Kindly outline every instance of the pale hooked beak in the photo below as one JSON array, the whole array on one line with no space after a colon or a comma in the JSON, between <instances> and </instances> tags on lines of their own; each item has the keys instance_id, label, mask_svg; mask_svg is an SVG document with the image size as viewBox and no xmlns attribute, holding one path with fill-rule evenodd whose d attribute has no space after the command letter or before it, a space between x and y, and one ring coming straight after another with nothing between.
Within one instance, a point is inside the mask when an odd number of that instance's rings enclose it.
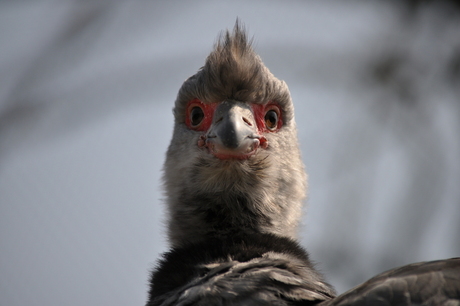
<instances>
[{"instance_id":1,"label":"pale hooked beak","mask_svg":"<svg viewBox=\"0 0 460 306\"><path fill-rule=\"evenodd\" d=\"M213 121L206 135L202 136L199 141L199 146L207 147L210 153L221 159L246 159L255 154L259 147L267 148L268 143L265 137L259 133L253 112L251 108L248 104L236 101L230 101L226 100L218 105L214 113Z\"/></svg>"}]
</instances>

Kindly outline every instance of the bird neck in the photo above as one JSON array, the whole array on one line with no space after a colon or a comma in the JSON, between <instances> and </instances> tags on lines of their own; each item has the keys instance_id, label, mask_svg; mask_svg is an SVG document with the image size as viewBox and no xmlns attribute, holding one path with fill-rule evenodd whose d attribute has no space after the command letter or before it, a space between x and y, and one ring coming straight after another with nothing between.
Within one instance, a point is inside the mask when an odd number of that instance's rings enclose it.
<instances>
[{"instance_id":1,"label":"bird neck","mask_svg":"<svg viewBox=\"0 0 460 306\"><path fill-rule=\"evenodd\" d=\"M183 161L178 157L176 145L170 147L165 165L165 183L169 218L168 225L169 240L172 246L179 246L185 243L198 242L212 238L223 238L233 235L239 235L264 233L296 239L298 221L301 214L302 202L305 196L305 187L306 178L300 159L285 159L265 151L251 159L242 161L221 161L215 158L206 158L196 157Z\"/></svg>"},{"instance_id":2,"label":"bird neck","mask_svg":"<svg viewBox=\"0 0 460 306\"><path fill-rule=\"evenodd\" d=\"M282 213L274 208L277 204L260 203L263 198L264 191L253 188L251 193L233 190L227 190L215 192L192 191L186 190L176 199L177 203L170 203L169 235L170 241L173 246L199 242L210 239L226 239L232 236L265 233L294 238L296 233L296 224L286 224L284 216L279 220Z\"/></svg>"}]
</instances>

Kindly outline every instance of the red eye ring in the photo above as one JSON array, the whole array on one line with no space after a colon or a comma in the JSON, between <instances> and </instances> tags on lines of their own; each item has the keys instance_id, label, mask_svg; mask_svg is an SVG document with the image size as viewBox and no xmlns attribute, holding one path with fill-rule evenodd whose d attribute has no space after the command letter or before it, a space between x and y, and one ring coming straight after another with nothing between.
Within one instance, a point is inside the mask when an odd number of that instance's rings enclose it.
<instances>
[{"instance_id":1,"label":"red eye ring","mask_svg":"<svg viewBox=\"0 0 460 306\"><path fill-rule=\"evenodd\" d=\"M216 105L214 104L206 104L202 102L198 99L194 99L189 101L186 108L185 123L187 127L193 130L200 131L206 131L211 125L214 112Z\"/></svg>"},{"instance_id":2,"label":"red eye ring","mask_svg":"<svg viewBox=\"0 0 460 306\"><path fill-rule=\"evenodd\" d=\"M256 120L259 132L275 132L279 130L283 125L281 108L279 106L276 102L270 102L266 105L258 104L253 104L253 110Z\"/></svg>"}]
</instances>

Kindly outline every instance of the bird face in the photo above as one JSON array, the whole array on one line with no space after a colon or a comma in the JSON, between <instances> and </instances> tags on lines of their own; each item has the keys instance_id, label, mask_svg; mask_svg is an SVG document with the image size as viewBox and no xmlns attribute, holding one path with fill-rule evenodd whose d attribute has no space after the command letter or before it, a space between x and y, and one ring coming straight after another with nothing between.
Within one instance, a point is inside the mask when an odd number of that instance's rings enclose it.
<instances>
[{"instance_id":1,"label":"bird face","mask_svg":"<svg viewBox=\"0 0 460 306\"><path fill-rule=\"evenodd\" d=\"M249 104L236 101L228 100L218 103L206 104L197 99L193 99L188 104L186 108L185 123L189 129L202 132L198 141L197 146L206 150L217 158L222 160L233 159L238 159L242 160L247 159L256 154L259 149L266 149L268 146L268 140L264 135L265 133L276 132L282 127L282 121L281 110L278 104L273 102L265 104Z\"/></svg>"},{"instance_id":2,"label":"bird face","mask_svg":"<svg viewBox=\"0 0 460 306\"><path fill-rule=\"evenodd\" d=\"M221 37L202 68L183 83L178 93L174 109L175 125L164 168L164 178L169 219L168 230L169 239L172 245L200 241L209 237L221 237L241 233L269 233L294 238L306 189L306 177L298 146L294 116L294 109L287 85L272 74L253 50L243 29L236 25L234 31Z\"/></svg>"}]
</instances>

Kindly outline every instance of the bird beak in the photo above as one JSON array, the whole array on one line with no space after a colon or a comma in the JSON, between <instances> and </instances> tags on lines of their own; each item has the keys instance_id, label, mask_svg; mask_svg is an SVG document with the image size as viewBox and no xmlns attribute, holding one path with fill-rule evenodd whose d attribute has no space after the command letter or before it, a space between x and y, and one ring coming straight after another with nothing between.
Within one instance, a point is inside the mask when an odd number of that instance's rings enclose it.
<instances>
[{"instance_id":1,"label":"bird beak","mask_svg":"<svg viewBox=\"0 0 460 306\"><path fill-rule=\"evenodd\" d=\"M215 110L212 123L206 134L199 140L199 145L205 147L215 156L220 159L246 159L255 154L259 146L266 147L268 142L265 137L259 134L254 114L252 108L246 103L235 101L230 101L226 100L219 104Z\"/></svg>"}]
</instances>

